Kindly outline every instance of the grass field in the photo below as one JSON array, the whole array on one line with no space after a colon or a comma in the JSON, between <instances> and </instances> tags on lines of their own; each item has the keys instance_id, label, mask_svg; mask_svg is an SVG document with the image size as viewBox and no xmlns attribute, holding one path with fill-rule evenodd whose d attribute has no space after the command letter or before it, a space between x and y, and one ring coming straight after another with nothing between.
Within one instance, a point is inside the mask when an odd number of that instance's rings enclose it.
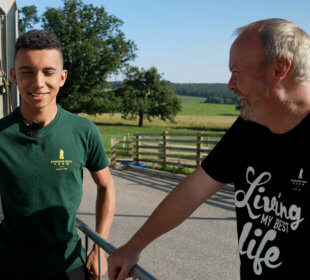
<instances>
[{"instance_id":1,"label":"grass field","mask_svg":"<svg viewBox=\"0 0 310 280\"><path fill-rule=\"evenodd\" d=\"M120 114L113 114L115 115L105 114L89 115L81 114L96 123L102 135L107 152L110 153L110 141L111 137L116 137L119 141L128 135L132 136L136 133L157 133L165 131L182 133L183 132L191 132L195 133L200 132L204 133L208 131L224 131L228 129L238 116L239 111L235 110L236 105L234 105L199 103L204 100L204 98L186 97L182 96L182 111L175 119L176 123L154 119L151 123L147 120L144 121L144 127L138 127L138 120L126 120L122 119Z\"/></svg>"},{"instance_id":2,"label":"grass field","mask_svg":"<svg viewBox=\"0 0 310 280\"><path fill-rule=\"evenodd\" d=\"M179 114L179 116L236 116L240 113L237 109L236 111L236 105L220 104L198 103L182 103L182 110Z\"/></svg>"},{"instance_id":3,"label":"grass field","mask_svg":"<svg viewBox=\"0 0 310 280\"><path fill-rule=\"evenodd\" d=\"M179 114L179 116L238 116L239 112L240 111L236 110L236 105L219 104L215 104L205 103L204 104L205 98L201 97L185 96L178 96L181 98L182 102L182 110Z\"/></svg>"},{"instance_id":4,"label":"grass field","mask_svg":"<svg viewBox=\"0 0 310 280\"><path fill-rule=\"evenodd\" d=\"M182 101L182 103L204 103L206 99L205 97L200 97L188 96L178 95L178 96Z\"/></svg>"}]
</instances>

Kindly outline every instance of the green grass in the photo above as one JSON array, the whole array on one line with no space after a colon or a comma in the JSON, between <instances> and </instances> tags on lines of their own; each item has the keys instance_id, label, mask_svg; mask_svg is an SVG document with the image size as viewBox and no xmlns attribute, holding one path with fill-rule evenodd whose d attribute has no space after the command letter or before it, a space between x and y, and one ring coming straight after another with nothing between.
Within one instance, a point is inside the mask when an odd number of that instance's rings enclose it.
<instances>
[{"instance_id":1,"label":"green grass","mask_svg":"<svg viewBox=\"0 0 310 280\"><path fill-rule=\"evenodd\" d=\"M182 116L238 116L240 111L236 110L236 105L224 104L215 104L205 103L203 102L207 99L204 97L186 96L178 95L178 96L182 101L182 111L177 115Z\"/></svg>"},{"instance_id":2,"label":"green grass","mask_svg":"<svg viewBox=\"0 0 310 280\"><path fill-rule=\"evenodd\" d=\"M236 110L236 105L225 104L221 104L199 103L193 103L187 102L189 103L182 103L182 110L179 114L179 116L238 116L240 111Z\"/></svg>"},{"instance_id":3,"label":"green grass","mask_svg":"<svg viewBox=\"0 0 310 280\"><path fill-rule=\"evenodd\" d=\"M178 96L182 101L182 103L204 103L206 99L205 97L200 97L190 96L178 95Z\"/></svg>"}]
</instances>

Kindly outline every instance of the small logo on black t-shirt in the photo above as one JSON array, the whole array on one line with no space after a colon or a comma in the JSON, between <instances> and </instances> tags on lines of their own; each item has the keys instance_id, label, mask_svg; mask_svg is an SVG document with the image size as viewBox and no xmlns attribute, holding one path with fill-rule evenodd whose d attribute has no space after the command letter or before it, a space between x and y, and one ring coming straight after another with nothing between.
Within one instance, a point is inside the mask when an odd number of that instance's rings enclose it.
<instances>
[{"instance_id":1,"label":"small logo on black t-shirt","mask_svg":"<svg viewBox=\"0 0 310 280\"><path fill-rule=\"evenodd\" d=\"M293 190L300 191L302 190L304 186L309 182L305 180L304 179L304 170L302 167L299 171L298 176L296 179L291 179L290 182L291 182L293 186Z\"/></svg>"}]
</instances>

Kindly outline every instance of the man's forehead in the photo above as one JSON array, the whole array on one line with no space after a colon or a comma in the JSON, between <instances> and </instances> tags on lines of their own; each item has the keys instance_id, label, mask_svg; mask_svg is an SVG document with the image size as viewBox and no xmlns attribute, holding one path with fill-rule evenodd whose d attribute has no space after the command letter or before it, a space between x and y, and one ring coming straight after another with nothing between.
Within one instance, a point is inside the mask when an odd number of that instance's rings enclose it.
<instances>
[{"instance_id":1,"label":"man's forehead","mask_svg":"<svg viewBox=\"0 0 310 280\"><path fill-rule=\"evenodd\" d=\"M262 48L260 43L259 36L257 32L249 32L246 34L242 34L236 38L232 45L230 50L229 63L229 67L230 71L241 66L250 65L254 66L255 65L259 65L261 60L262 54Z\"/></svg>"},{"instance_id":2,"label":"man's forehead","mask_svg":"<svg viewBox=\"0 0 310 280\"><path fill-rule=\"evenodd\" d=\"M230 55L237 53L242 54L246 54L255 53L253 54L261 53L262 48L260 42L259 38L258 33L256 33L252 32L247 34L242 34L238 37L235 40L232 45L230 49Z\"/></svg>"},{"instance_id":3,"label":"man's forehead","mask_svg":"<svg viewBox=\"0 0 310 280\"><path fill-rule=\"evenodd\" d=\"M17 68L24 67L31 67L33 63L34 64L48 64L48 67L53 67L55 68L61 66L62 68L62 60L60 52L56 49L29 49L21 48L23 49L19 49L16 55L15 60L15 65L19 67Z\"/></svg>"},{"instance_id":4,"label":"man's forehead","mask_svg":"<svg viewBox=\"0 0 310 280\"><path fill-rule=\"evenodd\" d=\"M257 31L248 31L241 34L236 38L231 47L231 49L234 48L259 48L260 46L260 44L259 35Z\"/></svg>"}]
</instances>

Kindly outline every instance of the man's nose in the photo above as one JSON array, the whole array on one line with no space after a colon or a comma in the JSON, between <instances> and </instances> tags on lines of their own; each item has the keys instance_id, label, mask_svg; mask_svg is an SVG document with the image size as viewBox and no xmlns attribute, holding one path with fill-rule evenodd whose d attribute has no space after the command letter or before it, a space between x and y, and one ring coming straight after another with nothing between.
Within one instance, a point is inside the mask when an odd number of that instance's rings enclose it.
<instances>
[{"instance_id":1,"label":"man's nose","mask_svg":"<svg viewBox=\"0 0 310 280\"><path fill-rule=\"evenodd\" d=\"M227 85L228 90L234 91L235 87L236 89L235 81L233 75L231 75L230 79Z\"/></svg>"},{"instance_id":2,"label":"man's nose","mask_svg":"<svg viewBox=\"0 0 310 280\"><path fill-rule=\"evenodd\" d=\"M34 86L36 86L38 88L42 88L45 84L45 78L43 74L44 73L38 73L40 72L36 73L35 77L34 78Z\"/></svg>"}]
</instances>

